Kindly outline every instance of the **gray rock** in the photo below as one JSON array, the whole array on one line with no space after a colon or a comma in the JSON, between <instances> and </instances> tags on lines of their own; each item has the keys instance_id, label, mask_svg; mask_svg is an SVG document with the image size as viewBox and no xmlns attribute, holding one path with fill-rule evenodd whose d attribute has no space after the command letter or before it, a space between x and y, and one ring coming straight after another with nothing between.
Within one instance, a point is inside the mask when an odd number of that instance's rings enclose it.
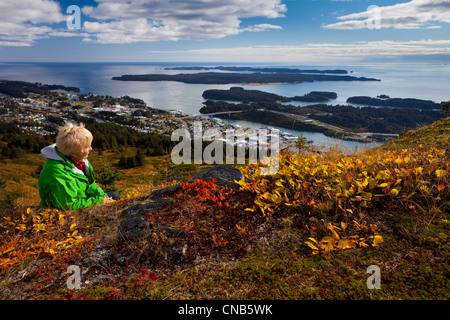
<instances>
[{"instance_id":1,"label":"gray rock","mask_svg":"<svg viewBox=\"0 0 450 320\"><path fill-rule=\"evenodd\" d=\"M142 216L149 212L153 211L157 211L162 209L166 206L171 204L173 200L167 199L161 199L163 198L146 203L142 203L134 205L128 208L121 212L120 216L125 219L137 217Z\"/></svg>"},{"instance_id":2,"label":"gray rock","mask_svg":"<svg viewBox=\"0 0 450 320\"><path fill-rule=\"evenodd\" d=\"M176 192L182 188L182 184L181 183L173 186L171 186L153 191L149 196L149 198L156 199L160 198L164 195L168 195L172 194Z\"/></svg>"},{"instance_id":3,"label":"gray rock","mask_svg":"<svg viewBox=\"0 0 450 320\"><path fill-rule=\"evenodd\" d=\"M175 228L165 227L159 227L158 230L159 230L166 234L166 236L171 237L184 237L185 235L184 231Z\"/></svg>"},{"instance_id":4,"label":"gray rock","mask_svg":"<svg viewBox=\"0 0 450 320\"><path fill-rule=\"evenodd\" d=\"M156 226L150 225L145 218L145 214L149 212L161 210L173 202L172 199L162 198L163 195L169 195L181 190L183 183L179 184L154 191L147 197L154 200L146 203L142 203L134 205L122 211L120 215L122 219L119 226L118 231L119 238L130 240L138 240L144 237L152 237L155 230L162 232L169 237L185 237L184 231L174 228L166 227L158 225ZM194 176L192 181L201 180L209 181L216 178L218 186L227 186L236 189L240 189L240 186L233 181L245 179L240 170L228 165L217 165L217 166L197 172Z\"/></svg>"},{"instance_id":5,"label":"gray rock","mask_svg":"<svg viewBox=\"0 0 450 320\"><path fill-rule=\"evenodd\" d=\"M119 237L126 240L138 240L146 236L151 235L151 229L149 223L142 217L137 217L133 218L123 219L120 223L118 233Z\"/></svg>"},{"instance_id":6,"label":"gray rock","mask_svg":"<svg viewBox=\"0 0 450 320\"><path fill-rule=\"evenodd\" d=\"M229 165L218 165L208 169L202 170L193 175L193 179L196 180L201 179L205 181L209 181L216 178L218 186L227 186L237 190L241 187L233 181L235 180L239 181L244 179L244 176L239 169L233 167Z\"/></svg>"}]
</instances>

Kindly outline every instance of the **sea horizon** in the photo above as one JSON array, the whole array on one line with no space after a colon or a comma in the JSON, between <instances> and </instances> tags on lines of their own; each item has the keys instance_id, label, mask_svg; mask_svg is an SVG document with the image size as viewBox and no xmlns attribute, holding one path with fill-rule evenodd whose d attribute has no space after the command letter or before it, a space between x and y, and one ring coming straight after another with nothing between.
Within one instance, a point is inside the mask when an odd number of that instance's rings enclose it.
<instances>
[{"instance_id":1,"label":"sea horizon","mask_svg":"<svg viewBox=\"0 0 450 320\"><path fill-rule=\"evenodd\" d=\"M337 93L338 97L327 104L334 105L352 105L345 101L351 96L369 96L374 97L384 94L394 98L411 98L429 100L439 103L450 99L446 83L450 83L450 67L446 64L395 64L395 68L390 65L378 64L354 66L334 65L267 64L256 63L170 62L13 62L0 62L0 79L24 81L77 87L81 90L80 94L91 94L118 97L127 95L134 98L142 99L150 107L163 110L178 110L191 115L199 114L199 110L203 105L202 93L209 89L228 89L234 86L239 86L245 89L259 90L285 96L294 96L303 95L313 91L329 91ZM189 84L166 81L156 82L114 81L112 77L127 74L164 73L170 74L203 72L199 70L168 70L164 68L182 66L190 67L239 66L279 67L322 70L339 69L347 70L350 76L381 79L379 82L367 82L355 81L349 82L335 81L289 84L248 85L234 84L221 85ZM340 142L351 149L364 146L361 142L348 141L327 137L320 133L297 131L289 132L298 135L302 134L316 145L332 145ZM245 123L251 127L266 126L258 123ZM293 103L291 105L304 106L312 103Z\"/></svg>"}]
</instances>

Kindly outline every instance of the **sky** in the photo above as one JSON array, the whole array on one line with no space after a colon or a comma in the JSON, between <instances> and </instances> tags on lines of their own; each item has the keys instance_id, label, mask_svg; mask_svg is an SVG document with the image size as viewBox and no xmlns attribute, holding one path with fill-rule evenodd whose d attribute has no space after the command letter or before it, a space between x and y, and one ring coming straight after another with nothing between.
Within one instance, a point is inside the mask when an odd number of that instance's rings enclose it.
<instances>
[{"instance_id":1,"label":"sky","mask_svg":"<svg viewBox=\"0 0 450 320\"><path fill-rule=\"evenodd\" d=\"M0 62L205 62L322 65L394 63L450 63L450 0L122 0L0 0Z\"/></svg>"}]
</instances>

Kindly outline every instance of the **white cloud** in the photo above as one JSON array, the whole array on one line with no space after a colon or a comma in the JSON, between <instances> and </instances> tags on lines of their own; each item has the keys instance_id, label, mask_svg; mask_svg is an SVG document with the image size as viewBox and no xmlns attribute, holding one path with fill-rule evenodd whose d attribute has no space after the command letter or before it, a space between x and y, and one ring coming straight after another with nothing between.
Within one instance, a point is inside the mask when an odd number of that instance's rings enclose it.
<instances>
[{"instance_id":1,"label":"white cloud","mask_svg":"<svg viewBox=\"0 0 450 320\"><path fill-rule=\"evenodd\" d=\"M4 0L0 0L0 46L29 46L33 44L35 40L47 37L53 28L43 24L49 24L58 23L64 21L65 17L62 13L58 2L47 0L24 0L18 1Z\"/></svg>"},{"instance_id":2,"label":"white cloud","mask_svg":"<svg viewBox=\"0 0 450 320\"><path fill-rule=\"evenodd\" d=\"M86 21L83 26L83 30L92 34L85 41L102 43L128 43L145 41L190 40L201 40L219 38L237 34L243 31L252 31L277 30L282 27L266 24L262 24L240 29L241 19L256 17L274 18L283 17L287 10L285 5L281 4L281 0L193 0L189 1L173 0L155 0L151 1L139 0L125 1L113 0L97 0L99 6L95 7L88 6L83 8L82 12L89 17L98 20L93 22Z\"/></svg>"},{"instance_id":3,"label":"white cloud","mask_svg":"<svg viewBox=\"0 0 450 320\"><path fill-rule=\"evenodd\" d=\"M367 24L368 20L379 18L380 28L413 29L434 29L440 27L434 23L450 23L450 0L412 0L408 2L396 4L391 6L384 6L378 7L378 12L369 9L363 12L355 13L338 17L339 20L345 20L333 24L325 25L324 28L331 29L335 29L350 30L367 28Z\"/></svg>"},{"instance_id":4,"label":"white cloud","mask_svg":"<svg viewBox=\"0 0 450 320\"><path fill-rule=\"evenodd\" d=\"M270 30L282 30L282 27L280 26L268 24L259 24L248 27L240 29L239 31L242 32L248 31L251 32L260 32Z\"/></svg>"},{"instance_id":5,"label":"white cloud","mask_svg":"<svg viewBox=\"0 0 450 320\"><path fill-rule=\"evenodd\" d=\"M359 42L347 44L328 43L310 44L302 46L257 46L230 48L190 50L174 51L153 51L147 52L157 60L160 56L165 56L166 60L171 58L175 61L179 61L181 57L186 61L205 62L211 61L234 62L267 62L278 63L276 62L327 64L333 63L336 64L349 62L353 63L395 59L401 59L406 57L440 55L447 57L446 60L450 61L450 40L427 40L407 41L385 41Z\"/></svg>"}]
</instances>

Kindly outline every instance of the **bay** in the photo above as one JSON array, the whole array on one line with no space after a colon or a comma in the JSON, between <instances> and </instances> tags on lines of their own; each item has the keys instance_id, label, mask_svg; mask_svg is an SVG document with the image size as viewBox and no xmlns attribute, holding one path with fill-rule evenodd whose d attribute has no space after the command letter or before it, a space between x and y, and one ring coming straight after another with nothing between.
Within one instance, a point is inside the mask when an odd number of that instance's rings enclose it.
<instances>
[{"instance_id":1,"label":"bay","mask_svg":"<svg viewBox=\"0 0 450 320\"><path fill-rule=\"evenodd\" d=\"M117 97L126 95L144 100L149 107L166 110L172 109L179 110L189 114L198 114L203 102L202 93L209 89L228 89L234 85L219 85L187 84L176 82L133 82L112 80L113 76L128 74L165 73L169 74L203 72L190 70L183 71L175 70L165 70L166 67L187 66L215 66L227 64L167 63L12 63L2 62L0 66L0 79L9 80L17 80L79 87L82 93L91 93L97 95L107 95ZM344 69L349 71L349 75L357 77L367 77L380 79L380 82L342 82L338 81L291 84L264 85L260 86L242 85L244 89L256 89L284 96L304 95L312 91L332 91L338 93L338 98L330 103L345 105L348 98L352 96L368 96L375 97L382 94L386 94L392 98L416 98L438 102L450 100L450 93L447 86L450 81L450 68L449 64L421 65L389 65L351 66L282 66L303 69ZM365 144L349 141L344 141L327 137L320 133L296 131L283 129L296 136L302 135L308 139L313 140L313 144L320 145L341 144L348 148L363 147ZM260 127L265 125L249 122L244 125L250 127ZM297 102L293 105L303 106L309 104ZM267 65L250 65L256 67L272 67ZM237 64L228 64L235 66L245 66Z\"/></svg>"}]
</instances>

